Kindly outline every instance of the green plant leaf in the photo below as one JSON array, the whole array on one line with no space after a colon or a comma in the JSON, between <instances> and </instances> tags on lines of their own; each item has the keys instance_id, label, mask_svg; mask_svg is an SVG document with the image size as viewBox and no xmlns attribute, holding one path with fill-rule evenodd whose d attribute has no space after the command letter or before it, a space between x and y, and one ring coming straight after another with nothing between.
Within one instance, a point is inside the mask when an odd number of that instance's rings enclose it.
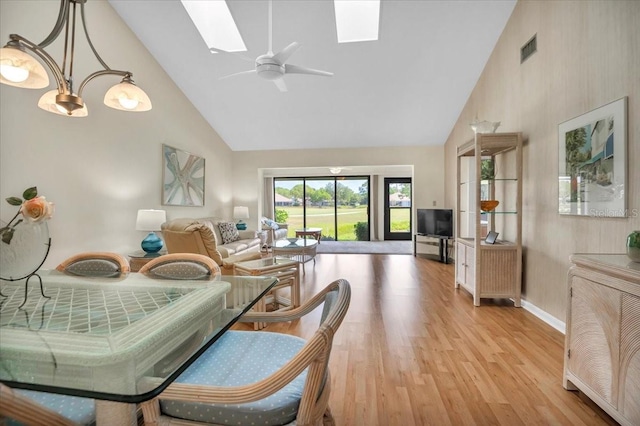
<instances>
[{"instance_id":1,"label":"green plant leaf","mask_svg":"<svg viewBox=\"0 0 640 426\"><path fill-rule=\"evenodd\" d=\"M10 197L5 200L11 205L16 206L20 206L22 203L22 199L21 199L17 197Z\"/></svg>"},{"instance_id":2,"label":"green plant leaf","mask_svg":"<svg viewBox=\"0 0 640 426\"><path fill-rule=\"evenodd\" d=\"M14 231L13 229L7 229L6 231L2 232L2 236L1 238L4 243L9 244L10 244L11 241L13 237Z\"/></svg>"},{"instance_id":3,"label":"green plant leaf","mask_svg":"<svg viewBox=\"0 0 640 426\"><path fill-rule=\"evenodd\" d=\"M37 195L37 187L34 186L29 188L24 191L23 196L25 200L29 200L35 198Z\"/></svg>"}]
</instances>

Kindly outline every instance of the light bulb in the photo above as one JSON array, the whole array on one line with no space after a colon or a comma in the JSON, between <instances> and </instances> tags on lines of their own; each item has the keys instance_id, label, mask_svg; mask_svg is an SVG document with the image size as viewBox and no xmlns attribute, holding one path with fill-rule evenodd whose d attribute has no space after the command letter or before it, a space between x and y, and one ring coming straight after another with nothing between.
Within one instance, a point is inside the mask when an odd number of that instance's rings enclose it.
<instances>
[{"instance_id":1,"label":"light bulb","mask_svg":"<svg viewBox=\"0 0 640 426\"><path fill-rule=\"evenodd\" d=\"M139 102L137 99L132 99L125 96L121 96L117 98L119 103L123 108L130 110L134 109L138 106Z\"/></svg>"},{"instance_id":2,"label":"light bulb","mask_svg":"<svg viewBox=\"0 0 640 426\"><path fill-rule=\"evenodd\" d=\"M10 65L2 64L0 67L0 74L6 79L12 82L18 83L23 82L29 77L29 70L27 69Z\"/></svg>"}]
</instances>

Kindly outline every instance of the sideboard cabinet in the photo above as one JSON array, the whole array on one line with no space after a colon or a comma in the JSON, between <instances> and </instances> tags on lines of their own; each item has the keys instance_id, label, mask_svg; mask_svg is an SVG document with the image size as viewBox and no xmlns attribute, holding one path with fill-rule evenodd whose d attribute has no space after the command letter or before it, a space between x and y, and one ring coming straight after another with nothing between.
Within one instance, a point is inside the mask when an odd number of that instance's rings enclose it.
<instances>
[{"instance_id":1,"label":"sideboard cabinet","mask_svg":"<svg viewBox=\"0 0 640 426\"><path fill-rule=\"evenodd\" d=\"M571 256L572 265L568 275L568 296L566 326L563 387L569 390L580 390L622 425L640 425L640 263L631 262L626 255L582 254Z\"/></svg>"}]
</instances>

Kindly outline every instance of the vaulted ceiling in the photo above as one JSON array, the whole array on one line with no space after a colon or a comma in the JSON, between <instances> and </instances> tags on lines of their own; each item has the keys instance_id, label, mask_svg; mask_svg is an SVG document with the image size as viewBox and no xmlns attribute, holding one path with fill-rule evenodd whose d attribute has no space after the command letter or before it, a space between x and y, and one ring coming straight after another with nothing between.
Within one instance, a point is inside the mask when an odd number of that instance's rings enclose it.
<instances>
[{"instance_id":1,"label":"vaulted ceiling","mask_svg":"<svg viewBox=\"0 0 640 426\"><path fill-rule=\"evenodd\" d=\"M210 52L179 0L109 0L109 2L203 116L233 150L375 147L444 144L481 73L515 5L515 0L482 1L381 0L379 41L338 44L337 40L333 0L273 0L273 51L277 52L295 40L303 46L288 60L292 64L334 72L334 77L285 75L288 92L280 92L272 83L252 74L220 80L222 76L253 68L253 63L233 54ZM268 2L261 0L227 0L228 5L248 49L243 55L253 59L266 52L268 41Z\"/></svg>"}]
</instances>

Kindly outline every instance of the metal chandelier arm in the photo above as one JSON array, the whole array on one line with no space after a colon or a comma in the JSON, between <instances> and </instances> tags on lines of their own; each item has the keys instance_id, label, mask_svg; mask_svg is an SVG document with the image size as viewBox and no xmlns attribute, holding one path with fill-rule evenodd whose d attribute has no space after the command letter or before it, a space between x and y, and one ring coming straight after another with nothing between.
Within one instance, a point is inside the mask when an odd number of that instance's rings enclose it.
<instances>
[{"instance_id":1,"label":"metal chandelier arm","mask_svg":"<svg viewBox=\"0 0 640 426\"><path fill-rule=\"evenodd\" d=\"M51 44L60 34L66 22L69 8L70 0L61 0L60 9L58 17L55 25L50 34L42 42L37 45L40 48L44 48Z\"/></svg>"},{"instance_id":2,"label":"metal chandelier arm","mask_svg":"<svg viewBox=\"0 0 640 426\"><path fill-rule=\"evenodd\" d=\"M88 32L86 22L84 8L84 4L86 0L84 0L80 4L81 6L80 10L81 14L81 18L84 31L86 38L91 49L97 60L98 60L105 70L110 70L110 68L102 59L96 50L92 42ZM61 0L64 1L70 1L68 0ZM119 73L122 71L116 71ZM88 77L85 81L87 81ZM117 74L120 75L122 74ZM83 84L84 86L84 81Z\"/></svg>"},{"instance_id":3,"label":"metal chandelier arm","mask_svg":"<svg viewBox=\"0 0 640 426\"><path fill-rule=\"evenodd\" d=\"M132 77L131 73L127 71L114 70L108 69L96 71L85 78L80 85L77 94L80 98L85 85L95 78L100 76L107 75L113 75L122 76L123 78Z\"/></svg>"}]
</instances>

